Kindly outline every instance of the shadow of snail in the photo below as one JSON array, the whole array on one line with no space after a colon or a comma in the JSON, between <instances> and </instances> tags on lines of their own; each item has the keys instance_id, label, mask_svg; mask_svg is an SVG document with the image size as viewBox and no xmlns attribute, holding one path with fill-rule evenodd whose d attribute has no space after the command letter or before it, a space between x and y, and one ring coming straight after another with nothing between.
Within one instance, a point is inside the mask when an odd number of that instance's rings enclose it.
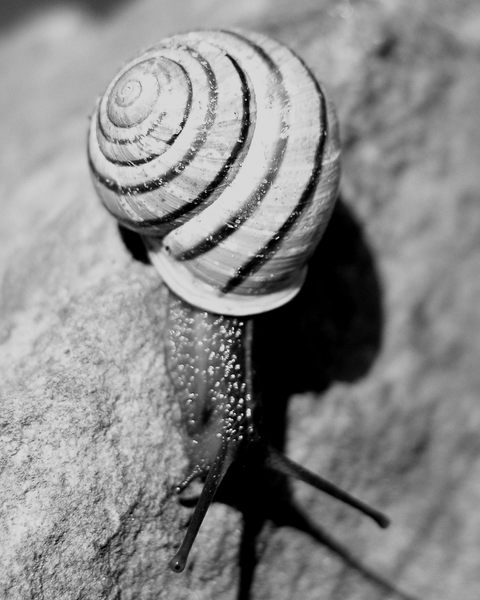
<instances>
[{"instance_id":1,"label":"shadow of snail","mask_svg":"<svg viewBox=\"0 0 480 600\"><path fill-rule=\"evenodd\" d=\"M322 252L314 253L333 211L338 192L339 146L336 115L318 82L301 60L286 47L262 35L241 31L205 31L172 36L132 60L112 79L91 120L88 149L89 163L95 188L107 210L125 227L141 235L149 257L169 289L165 351L172 392L181 409L185 446L191 467L176 488L180 496L196 479L204 482L181 546L169 563L172 570L181 573L208 508L215 496L239 507L246 516L240 597L247 598L255 563L249 547L264 520L297 526L340 553L335 543L296 509L291 502L286 478L297 478L353 507L386 528L389 520L382 513L287 458L281 451L285 427L285 408L289 394L300 388L322 390L342 372L345 379L358 377L371 361L378 346L380 325L379 292L371 261L359 233L344 207L337 208L333 222L340 244L329 233L321 245ZM358 302L366 310L356 324L367 343L356 343L348 323L358 316ZM360 269L369 293L361 297L351 289ZM245 477L260 489L254 506L245 490ZM348 262L347 249L357 252L357 272ZM338 360L342 342L349 353L350 361ZM324 292L327 277L334 278L334 286L327 296ZM126 242L134 246L132 235L123 233ZM312 258L309 277L305 265ZM357 564L346 552L344 560ZM329 256L329 245L339 256Z\"/></svg>"}]
</instances>

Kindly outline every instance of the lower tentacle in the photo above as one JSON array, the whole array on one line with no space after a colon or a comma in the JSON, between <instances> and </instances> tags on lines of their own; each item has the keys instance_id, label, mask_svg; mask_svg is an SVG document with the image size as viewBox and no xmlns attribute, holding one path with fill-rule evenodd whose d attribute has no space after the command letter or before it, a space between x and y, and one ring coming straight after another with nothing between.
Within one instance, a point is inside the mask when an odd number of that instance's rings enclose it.
<instances>
[{"instance_id":1,"label":"lower tentacle","mask_svg":"<svg viewBox=\"0 0 480 600\"><path fill-rule=\"evenodd\" d=\"M302 481L358 510L376 522L380 527L385 528L389 526L390 522L388 517L376 509L370 506L341 489L335 485L294 462L271 446L268 446L266 460L266 466L275 471Z\"/></svg>"},{"instance_id":2,"label":"lower tentacle","mask_svg":"<svg viewBox=\"0 0 480 600\"><path fill-rule=\"evenodd\" d=\"M213 463L209 469L207 477L201 494L195 508L182 543L178 551L169 563L170 568L175 572L179 573L184 570L191 548L208 509L214 499L216 493L225 475L233 461L235 453L231 443L223 442L220 446Z\"/></svg>"}]
</instances>

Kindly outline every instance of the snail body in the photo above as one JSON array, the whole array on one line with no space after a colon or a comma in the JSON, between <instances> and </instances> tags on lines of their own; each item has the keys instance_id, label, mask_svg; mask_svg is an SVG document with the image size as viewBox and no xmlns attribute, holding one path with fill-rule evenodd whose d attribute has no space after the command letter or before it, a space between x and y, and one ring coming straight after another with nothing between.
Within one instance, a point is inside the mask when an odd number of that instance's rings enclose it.
<instances>
[{"instance_id":1,"label":"snail body","mask_svg":"<svg viewBox=\"0 0 480 600\"><path fill-rule=\"evenodd\" d=\"M231 464L240 458L245 444L264 444L270 468L301 479L365 512L383 526L387 521L382 515L277 453L259 438L255 417L257 402L252 382L251 345L256 315L287 303L299 290L305 277L306 265L326 227L337 196L340 154L336 116L317 81L301 60L288 48L262 35L237 31L202 31L169 37L129 62L111 82L92 116L88 144L88 154L93 183L105 207L122 225L141 234L151 259L170 291L165 349L173 395L180 404L191 469L177 489L184 489L196 476L206 481L181 548L169 565L176 571L183 570L192 543L218 487Z\"/></svg>"}]
</instances>

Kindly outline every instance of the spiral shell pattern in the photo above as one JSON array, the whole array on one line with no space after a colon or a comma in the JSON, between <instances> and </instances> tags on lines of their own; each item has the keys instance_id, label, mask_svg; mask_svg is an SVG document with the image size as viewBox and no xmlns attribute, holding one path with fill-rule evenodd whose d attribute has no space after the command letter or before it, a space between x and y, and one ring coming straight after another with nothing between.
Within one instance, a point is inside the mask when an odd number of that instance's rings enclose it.
<instances>
[{"instance_id":1,"label":"spiral shell pattern","mask_svg":"<svg viewBox=\"0 0 480 600\"><path fill-rule=\"evenodd\" d=\"M237 31L200 31L170 37L128 63L108 86L91 120L88 149L92 180L104 205L122 224L143 234L152 261L169 287L188 302L211 312L239 315L263 312L289 301L303 284L306 263L316 246L327 223L337 195L339 172L339 142L335 115L322 90L303 62L284 46L262 35Z\"/></svg>"}]
</instances>

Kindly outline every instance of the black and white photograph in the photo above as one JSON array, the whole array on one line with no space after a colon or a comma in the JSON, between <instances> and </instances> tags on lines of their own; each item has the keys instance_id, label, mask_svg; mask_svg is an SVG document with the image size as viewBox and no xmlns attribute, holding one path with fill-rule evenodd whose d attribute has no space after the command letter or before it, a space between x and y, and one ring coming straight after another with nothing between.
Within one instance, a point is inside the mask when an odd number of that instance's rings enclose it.
<instances>
[{"instance_id":1,"label":"black and white photograph","mask_svg":"<svg viewBox=\"0 0 480 600\"><path fill-rule=\"evenodd\" d=\"M0 589L0 600L478 600L480 593L480 5L478 0L80 0L5 0L0 7L0 139Z\"/></svg>"}]
</instances>

